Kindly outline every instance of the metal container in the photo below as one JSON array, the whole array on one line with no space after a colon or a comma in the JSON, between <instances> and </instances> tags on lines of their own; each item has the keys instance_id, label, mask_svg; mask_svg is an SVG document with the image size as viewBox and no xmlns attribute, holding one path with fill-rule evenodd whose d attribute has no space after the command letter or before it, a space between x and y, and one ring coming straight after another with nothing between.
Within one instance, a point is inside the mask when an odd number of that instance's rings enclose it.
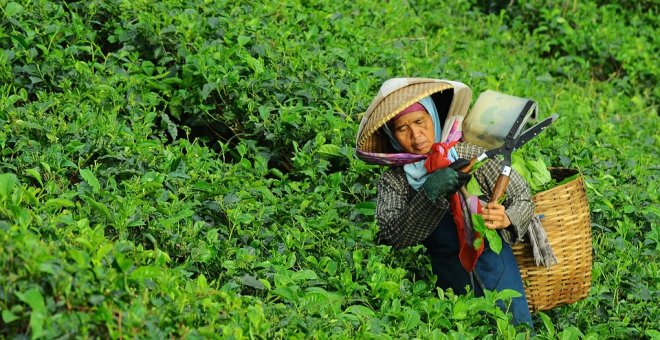
<instances>
[{"instance_id":1,"label":"metal container","mask_svg":"<svg viewBox=\"0 0 660 340\"><path fill-rule=\"evenodd\" d=\"M530 102L532 103L527 112L523 117L524 121L520 126L518 133L524 128L526 122L529 118L536 119L536 103L528 99L510 95L491 90L486 90L480 94L477 100L463 122L463 135L464 141L489 149L502 146L507 135L510 131L516 119L518 119L526 104Z\"/></svg>"}]
</instances>

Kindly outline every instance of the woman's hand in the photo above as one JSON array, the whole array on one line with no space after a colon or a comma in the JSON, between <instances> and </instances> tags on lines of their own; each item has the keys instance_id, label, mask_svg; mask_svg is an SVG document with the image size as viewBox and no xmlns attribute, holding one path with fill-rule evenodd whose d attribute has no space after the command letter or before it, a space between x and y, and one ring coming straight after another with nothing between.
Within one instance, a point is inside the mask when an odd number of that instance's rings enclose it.
<instances>
[{"instance_id":1,"label":"woman's hand","mask_svg":"<svg viewBox=\"0 0 660 340\"><path fill-rule=\"evenodd\" d=\"M482 212L481 214L485 221L486 227L490 229L502 229L507 227L511 225L511 222L505 212L505 208L501 204L494 202L489 202L486 206L482 208Z\"/></svg>"}]
</instances>

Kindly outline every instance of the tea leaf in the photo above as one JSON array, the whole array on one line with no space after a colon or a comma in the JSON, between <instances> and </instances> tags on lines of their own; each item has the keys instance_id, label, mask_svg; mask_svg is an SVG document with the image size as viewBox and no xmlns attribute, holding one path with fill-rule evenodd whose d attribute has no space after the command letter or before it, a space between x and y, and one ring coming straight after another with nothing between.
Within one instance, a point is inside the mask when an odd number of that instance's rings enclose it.
<instances>
[{"instance_id":1,"label":"tea leaf","mask_svg":"<svg viewBox=\"0 0 660 340\"><path fill-rule=\"evenodd\" d=\"M89 184L93 191L93 192L98 193L100 190L100 184L98 180L92 171L88 169L81 169L80 172L81 177Z\"/></svg>"},{"instance_id":2,"label":"tea leaf","mask_svg":"<svg viewBox=\"0 0 660 340\"><path fill-rule=\"evenodd\" d=\"M8 17L12 17L22 13L24 9L21 5L15 2L8 2L3 10L6 16Z\"/></svg>"},{"instance_id":3,"label":"tea leaf","mask_svg":"<svg viewBox=\"0 0 660 340\"><path fill-rule=\"evenodd\" d=\"M15 320L19 318L19 317L15 315L15 314L8 310L3 310L2 313L2 318L4 322L8 324Z\"/></svg>"},{"instance_id":4,"label":"tea leaf","mask_svg":"<svg viewBox=\"0 0 660 340\"><path fill-rule=\"evenodd\" d=\"M323 155L328 156L343 157L342 152L341 154L341 149L339 146L331 144L324 144L319 147L318 152Z\"/></svg>"},{"instance_id":5,"label":"tea leaf","mask_svg":"<svg viewBox=\"0 0 660 340\"><path fill-rule=\"evenodd\" d=\"M38 171L37 169L27 169L26 172L29 175L35 179L36 179L39 184L43 187L43 183L41 175Z\"/></svg>"},{"instance_id":6,"label":"tea leaf","mask_svg":"<svg viewBox=\"0 0 660 340\"><path fill-rule=\"evenodd\" d=\"M481 248L483 244L483 236L479 237L475 237L473 241L473 248L477 250Z\"/></svg>"},{"instance_id":7,"label":"tea leaf","mask_svg":"<svg viewBox=\"0 0 660 340\"><path fill-rule=\"evenodd\" d=\"M0 174L0 194L2 194L4 198L5 197L9 196L13 191L14 185L15 187L18 183L18 179L14 174L8 173L4 173L6 174Z\"/></svg>"},{"instance_id":8,"label":"tea leaf","mask_svg":"<svg viewBox=\"0 0 660 340\"><path fill-rule=\"evenodd\" d=\"M485 194L482 192L479 184L475 177L473 176L470 180L466 186L466 190L472 195L475 196L481 196Z\"/></svg>"},{"instance_id":9,"label":"tea leaf","mask_svg":"<svg viewBox=\"0 0 660 340\"><path fill-rule=\"evenodd\" d=\"M457 300L453 308L453 319L460 320L462 320L466 318L468 314L469 309L467 304L462 300Z\"/></svg>"},{"instance_id":10,"label":"tea leaf","mask_svg":"<svg viewBox=\"0 0 660 340\"><path fill-rule=\"evenodd\" d=\"M294 281L298 281L313 280L318 278L317 274L314 271L310 270L302 270L300 271L295 272L291 275L291 279Z\"/></svg>"},{"instance_id":11,"label":"tea leaf","mask_svg":"<svg viewBox=\"0 0 660 340\"><path fill-rule=\"evenodd\" d=\"M481 214L473 213L475 214L471 214L471 219L473 224L473 228L477 231L481 233L484 233L487 229L484 218Z\"/></svg>"},{"instance_id":12,"label":"tea leaf","mask_svg":"<svg viewBox=\"0 0 660 340\"><path fill-rule=\"evenodd\" d=\"M245 275L241 276L240 280L242 284L253 288L261 290L265 288L262 282L259 280L254 276L247 274L243 274Z\"/></svg>"},{"instance_id":13,"label":"tea leaf","mask_svg":"<svg viewBox=\"0 0 660 340\"><path fill-rule=\"evenodd\" d=\"M411 330L415 328L419 325L421 324L421 318L420 314L413 309L408 309L404 315L404 328L407 330Z\"/></svg>"},{"instance_id":14,"label":"tea leaf","mask_svg":"<svg viewBox=\"0 0 660 340\"><path fill-rule=\"evenodd\" d=\"M237 38L238 44L239 46L243 46L247 44L251 39L249 36L246 36L242 35Z\"/></svg>"},{"instance_id":15,"label":"tea leaf","mask_svg":"<svg viewBox=\"0 0 660 340\"><path fill-rule=\"evenodd\" d=\"M375 208L376 210L375 202L371 201L367 201L369 202L362 202L355 205L356 210L360 213L366 216L374 216L375 214Z\"/></svg>"},{"instance_id":16,"label":"tea leaf","mask_svg":"<svg viewBox=\"0 0 660 340\"><path fill-rule=\"evenodd\" d=\"M293 287L278 287L271 291L277 295L285 299L285 300L293 303L297 301L298 299L297 295L294 291Z\"/></svg>"},{"instance_id":17,"label":"tea leaf","mask_svg":"<svg viewBox=\"0 0 660 340\"><path fill-rule=\"evenodd\" d=\"M347 313L353 314L359 317L364 318L371 318L375 316L375 312L371 309L365 306L361 305L352 305L348 307L347 307L344 312Z\"/></svg>"},{"instance_id":18,"label":"tea leaf","mask_svg":"<svg viewBox=\"0 0 660 340\"><path fill-rule=\"evenodd\" d=\"M80 195L81 198L88 204L93 207L96 212L101 214L105 219L107 221L112 221L113 217L112 214L109 209L106 205L100 202L98 202L90 197L84 195Z\"/></svg>"},{"instance_id":19,"label":"tea leaf","mask_svg":"<svg viewBox=\"0 0 660 340\"><path fill-rule=\"evenodd\" d=\"M548 315L542 312L539 312L538 314L547 330L550 337L554 337L556 333L554 326Z\"/></svg>"},{"instance_id":20,"label":"tea leaf","mask_svg":"<svg viewBox=\"0 0 660 340\"><path fill-rule=\"evenodd\" d=\"M521 296L521 293L517 291L510 289L505 289L503 290L498 292L498 297L503 300L508 299L516 298Z\"/></svg>"},{"instance_id":21,"label":"tea leaf","mask_svg":"<svg viewBox=\"0 0 660 340\"><path fill-rule=\"evenodd\" d=\"M39 289L35 288L32 288L27 291L23 293L17 291L16 295L19 299L29 305L32 310L30 313L30 325L34 337L39 337L43 333L43 329L44 323L47 313L45 302L43 297ZM3 317L4 319L4 312Z\"/></svg>"},{"instance_id":22,"label":"tea leaf","mask_svg":"<svg viewBox=\"0 0 660 340\"><path fill-rule=\"evenodd\" d=\"M53 207L57 209L63 208L65 207L69 208L71 207L75 207L75 203L68 199L64 198L53 198L46 201L45 204L46 207Z\"/></svg>"},{"instance_id":23,"label":"tea leaf","mask_svg":"<svg viewBox=\"0 0 660 340\"><path fill-rule=\"evenodd\" d=\"M497 254L501 253L502 245L502 240L500 236L497 232L496 230L489 229L485 231L485 236L489 243L490 249Z\"/></svg>"}]
</instances>

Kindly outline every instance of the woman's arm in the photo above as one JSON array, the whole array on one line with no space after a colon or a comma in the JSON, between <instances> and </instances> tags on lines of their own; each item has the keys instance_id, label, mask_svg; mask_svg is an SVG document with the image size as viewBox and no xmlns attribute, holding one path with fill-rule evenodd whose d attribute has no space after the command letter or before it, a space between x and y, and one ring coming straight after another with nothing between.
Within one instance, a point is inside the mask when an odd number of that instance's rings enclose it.
<instances>
[{"instance_id":1,"label":"woman's arm","mask_svg":"<svg viewBox=\"0 0 660 340\"><path fill-rule=\"evenodd\" d=\"M501 230L501 234L505 241L511 244L521 241L523 237L527 232L530 221L535 207L531 197L531 193L527 182L513 169L510 175L510 180L505 193L506 196L503 204L506 209L505 212L511 222L510 226ZM486 194L489 200L498 177L502 169L500 162L493 160L488 160L473 174L480 186L482 192ZM483 149L477 146L465 143L458 143L457 150L461 157L470 158L483 152Z\"/></svg>"},{"instance_id":2,"label":"woman's arm","mask_svg":"<svg viewBox=\"0 0 660 340\"><path fill-rule=\"evenodd\" d=\"M376 220L379 226L378 239L379 243L391 245L397 248L402 248L420 243L430 235L442 218L444 213L448 212L449 202L444 198L438 198L435 203L429 199L423 189L415 191L410 187L403 172L399 169L392 169L383 173L378 184L378 191L376 213Z\"/></svg>"}]
</instances>

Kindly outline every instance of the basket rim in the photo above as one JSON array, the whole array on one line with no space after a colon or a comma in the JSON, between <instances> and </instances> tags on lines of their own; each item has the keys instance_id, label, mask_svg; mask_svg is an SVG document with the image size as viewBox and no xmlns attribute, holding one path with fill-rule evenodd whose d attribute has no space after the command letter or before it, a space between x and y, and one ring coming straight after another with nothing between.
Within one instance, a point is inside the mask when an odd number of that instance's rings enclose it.
<instances>
[{"instance_id":1,"label":"basket rim","mask_svg":"<svg viewBox=\"0 0 660 340\"><path fill-rule=\"evenodd\" d=\"M532 195L534 197L538 195L545 195L553 193L555 191L559 191L565 189L566 186L571 185L575 185L576 181L584 183L584 176L582 172L577 169L573 168L553 167L547 167L551 174L558 172L570 172L570 175L563 177L560 181L577 174L576 178L568 182L559 184L550 188L537 192Z\"/></svg>"}]
</instances>

